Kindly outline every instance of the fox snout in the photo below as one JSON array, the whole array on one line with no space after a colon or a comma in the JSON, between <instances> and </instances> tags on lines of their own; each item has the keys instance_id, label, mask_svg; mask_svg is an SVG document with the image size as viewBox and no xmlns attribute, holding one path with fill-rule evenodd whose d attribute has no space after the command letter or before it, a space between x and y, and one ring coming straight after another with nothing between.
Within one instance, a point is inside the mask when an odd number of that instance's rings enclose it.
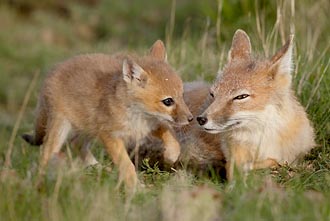
<instances>
[{"instance_id":1,"label":"fox snout","mask_svg":"<svg viewBox=\"0 0 330 221\"><path fill-rule=\"evenodd\" d=\"M203 116L198 116L197 118L197 122L198 122L200 126L202 126L206 124L208 120L207 117Z\"/></svg>"},{"instance_id":2,"label":"fox snout","mask_svg":"<svg viewBox=\"0 0 330 221\"><path fill-rule=\"evenodd\" d=\"M189 115L188 118L188 122L194 121L192 120L194 119L192 115Z\"/></svg>"},{"instance_id":3,"label":"fox snout","mask_svg":"<svg viewBox=\"0 0 330 221\"><path fill-rule=\"evenodd\" d=\"M177 117L174 118L174 121L178 124L182 125L186 125L190 123L189 122L193 121L194 118L192 114L186 105L186 104L182 103L181 106L180 104L181 108L178 108L177 111Z\"/></svg>"},{"instance_id":4,"label":"fox snout","mask_svg":"<svg viewBox=\"0 0 330 221\"><path fill-rule=\"evenodd\" d=\"M211 104L203 113L196 117L196 119L198 123L203 129L209 133L217 133L225 129L225 126L228 119L228 115L224 109L223 106L224 106L221 101L217 100L212 103Z\"/></svg>"},{"instance_id":5,"label":"fox snout","mask_svg":"<svg viewBox=\"0 0 330 221\"><path fill-rule=\"evenodd\" d=\"M190 123L192 121L193 121L194 118L192 114L190 112L184 115L183 116L183 117L175 119L175 122L181 125L186 125Z\"/></svg>"},{"instance_id":6,"label":"fox snout","mask_svg":"<svg viewBox=\"0 0 330 221\"><path fill-rule=\"evenodd\" d=\"M206 132L211 133L217 133L221 132L221 131L226 128L223 127L225 126L221 124L220 125L218 121L214 121L211 116L207 116L209 115L204 113L196 118L196 119L198 123Z\"/></svg>"}]
</instances>

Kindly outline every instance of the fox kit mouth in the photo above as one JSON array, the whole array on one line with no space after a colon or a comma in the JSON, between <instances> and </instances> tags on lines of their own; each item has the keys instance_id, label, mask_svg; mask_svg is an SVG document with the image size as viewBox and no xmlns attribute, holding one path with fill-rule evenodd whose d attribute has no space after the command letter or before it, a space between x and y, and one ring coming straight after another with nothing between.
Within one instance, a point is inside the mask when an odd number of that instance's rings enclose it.
<instances>
[{"instance_id":1,"label":"fox kit mouth","mask_svg":"<svg viewBox=\"0 0 330 221\"><path fill-rule=\"evenodd\" d=\"M241 123L241 121L236 121L232 123L227 123L223 125L219 125L218 127L218 125L212 128L212 127L212 125L208 125L211 126L211 127L207 127L207 125L202 126L202 128L203 128L205 132L213 134L221 133L233 130L238 127Z\"/></svg>"},{"instance_id":2,"label":"fox kit mouth","mask_svg":"<svg viewBox=\"0 0 330 221\"><path fill-rule=\"evenodd\" d=\"M204 131L208 132L206 133L217 134L221 132L221 131L216 129L206 128L204 126L203 130L204 128Z\"/></svg>"}]
</instances>

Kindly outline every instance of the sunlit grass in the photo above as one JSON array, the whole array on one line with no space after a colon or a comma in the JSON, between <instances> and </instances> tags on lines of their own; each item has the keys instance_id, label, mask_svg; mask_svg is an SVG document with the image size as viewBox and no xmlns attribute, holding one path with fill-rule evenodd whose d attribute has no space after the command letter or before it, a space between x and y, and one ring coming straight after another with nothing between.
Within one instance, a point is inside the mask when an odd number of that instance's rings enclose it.
<instances>
[{"instance_id":1,"label":"sunlit grass","mask_svg":"<svg viewBox=\"0 0 330 221\"><path fill-rule=\"evenodd\" d=\"M330 51L329 32L330 22L328 15L330 4L327 0L313 2L303 1L273 1L266 3L259 1L236 1L232 3L219 0L193 4L188 1L162 1L146 6L146 1L129 6L128 1L114 4L104 0L94 8L72 2L68 6L72 12L70 20L55 13L39 9L26 19L7 5L0 5L0 161L0 220L166 220L328 220L330 216L330 108L330 80L329 69ZM233 184L219 183L219 179L200 178L181 170L168 172L146 165L138 174L144 185L131 200L127 199L123 190L116 190L117 171L98 143L92 147L102 166L83 168L72 152L72 159L68 154L64 165L49 171L44 185L38 189L35 184L40 149L31 147L22 141L18 135L33 128L33 113L41 83L48 69L56 63L78 53L97 52L111 53L123 50L136 50L141 54L159 37L168 44L168 59L185 81L200 80L213 81L219 68L225 64L233 33L238 28L244 28L250 36L253 48L259 56L271 56L291 33L295 34L295 43L293 83L298 98L305 107L315 127L317 146L297 167L284 166L276 170L266 170L253 172L245 179L238 178ZM15 137L11 142L17 120L35 71L40 71L36 87L32 91ZM6 152L12 143L13 150L10 155L11 165L5 166ZM149 10L143 17L139 11Z\"/></svg>"}]
</instances>

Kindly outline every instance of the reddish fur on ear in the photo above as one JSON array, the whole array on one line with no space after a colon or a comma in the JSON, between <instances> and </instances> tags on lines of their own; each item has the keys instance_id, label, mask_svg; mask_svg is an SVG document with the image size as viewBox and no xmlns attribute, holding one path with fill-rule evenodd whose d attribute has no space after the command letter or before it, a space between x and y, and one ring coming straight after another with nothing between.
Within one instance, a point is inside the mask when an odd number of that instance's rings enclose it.
<instances>
[{"instance_id":1,"label":"reddish fur on ear","mask_svg":"<svg viewBox=\"0 0 330 221\"><path fill-rule=\"evenodd\" d=\"M150 56L151 56L162 61L166 61L167 60L167 56L165 46L163 42L161 40L157 40L153 45L150 50Z\"/></svg>"},{"instance_id":2,"label":"reddish fur on ear","mask_svg":"<svg viewBox=\"0 0 330 221\"><path fill-rule=\"evenodd\" d=\"M130 83L134 82L140 86L143 86L145 83L147 79L146 73L138 64L133 61L128 59L124 59L123 64L122 70L123 74L123 78L125 82Z\"/></svg>"},{"instance_id":3,"label":"reddish fur on ear","mask_svg":"<svg viewBox=\"0 0 330 221\"><path fill-rule=\"evenodd\" d=\"M290 35L290 37L287 41L282 47L270 60L272 69L276 70L276 75L277 73L284 74L290 74L291 72L293 62L292 61L292 49L293 35Z\"/></svg>"},{"instance_id":4,"label":"reddish fur on ear","mask_svg":"<svg viewBox=\"0 0 330 221\"><path fill-rule=\"evenodd\" d=\"M290 46L292 46L292 42L294 37L293 35L290 35L289 39L287 41L277 53L271 58L271 62L274 63L276 63L282 56L283 58L284 53L285 55L287 51L288 51Z\"/></svg>"},{"instance_id":5,"label":"reddish fur on ear","mask_svg":"<svg viewBox=\"0 0 330 221\"><path fill-rule=\"evenodd\" d=\"M251 52L252 52L250 40L248 35L243 30L239 29L235 32L232 42L232 45L230 50L229 53L229 63L231 60L238 59L250 59L251 57Z\"/></svg>"}]
</instances>

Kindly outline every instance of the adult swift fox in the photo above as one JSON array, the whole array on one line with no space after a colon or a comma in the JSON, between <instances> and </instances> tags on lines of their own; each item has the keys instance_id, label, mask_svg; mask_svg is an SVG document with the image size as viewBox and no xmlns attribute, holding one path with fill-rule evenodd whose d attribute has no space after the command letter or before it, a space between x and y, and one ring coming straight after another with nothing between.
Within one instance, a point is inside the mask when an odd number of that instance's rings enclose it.
<instances>
[{"instance_id":1,"label":"adult swift fox","mask_svg":"<svg viewBox=\"0 0 330 221\"><path fill-rule=\"evenodd\" d=\"M48 161L52 155L59 152L70 131L74 131L77 134L86 134L86 136L99 138L104 144L115 165L119 167L119 184L123 181L128 189L134 189L138 181L134 166L131 161L125 148L126 144L131 141L138 143L151 132L164 141L165 146L164 157L170 162L175 162L180 154L180 147L171 130L169 123L180 125L187 125L193 118L183 99L183 82L166 61L166 51L163 42L158 39L152 47L149 55L141 57L129 55L121 55L113 56L102 54L91 54L74 57L56 66L45 79L39 98L34 135L23 135L24 139L31 144L38 145L44 144L43 152L40 162L39 174L43 174Z\"/></svg>"},{"instance_id":2,"label":"adult swift fox","mask_svg":"<svg viewBox=\"0 0 330 221\"><path fill-rule=\"evenodd\" d=\"M253 169L269 167L285 163L294 163L296 159L311 150L315 146L313 129L302 106L297 100L291 87L291 82L293 35L271 59L258 60L252 57L249 36L242 30L237 30L234 36L228 58L228 63L218 75L215 83L211 86L209 96L213 101L196 120L206 133L217 134L221 142L221 147L226 159L227 178L231 180L235 166L242 171L247 171Z\"/></svg>"}]
</instances>

